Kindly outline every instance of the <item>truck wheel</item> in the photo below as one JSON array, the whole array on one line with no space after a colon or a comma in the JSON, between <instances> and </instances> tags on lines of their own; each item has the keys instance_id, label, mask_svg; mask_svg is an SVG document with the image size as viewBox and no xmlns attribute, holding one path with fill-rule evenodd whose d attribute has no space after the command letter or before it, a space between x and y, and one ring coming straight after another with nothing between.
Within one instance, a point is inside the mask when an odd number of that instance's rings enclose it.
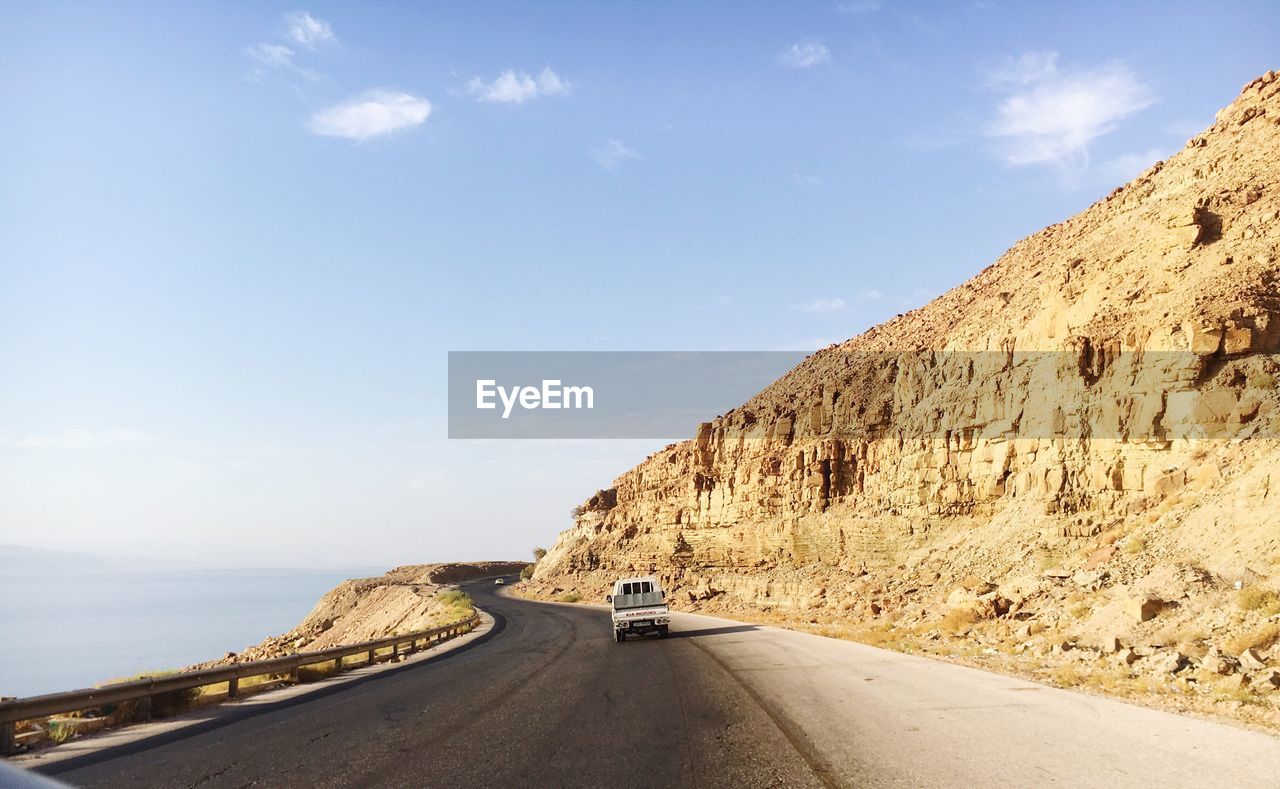
<instances>
[{"instance_id":1,"label":"truck wheel","mask_svg":"<svg viewBox=\"0 0 1280 789\"><path fill-rule=\"evenodd\" d=\"M663 639L667 639L669 632L669 626L664 625L659 628L659 637Z\"/></svg>"},{"instance_id":2,"label":"truck wheel","mask_svg":"<svg viewBox=\"0 0 1280 789\"><path fill-rule=\"evenodd\" d=\"M624 631L620 630L615 630L615 639L617 643L622 643L625 641L626 635Z\"/></svg>"}]
</instances>

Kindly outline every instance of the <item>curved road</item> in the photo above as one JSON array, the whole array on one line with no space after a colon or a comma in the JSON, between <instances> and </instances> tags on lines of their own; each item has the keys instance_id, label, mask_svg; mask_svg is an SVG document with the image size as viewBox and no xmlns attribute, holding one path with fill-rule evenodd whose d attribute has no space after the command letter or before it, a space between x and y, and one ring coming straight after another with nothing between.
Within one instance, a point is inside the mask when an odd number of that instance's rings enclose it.
<instances>
[{"instance_id":1,"label":"curved road","mask_svg":"<svg viewBox=\"0 0 1280 789\"><path fill-rule=\"evenodd\" d=\"M75 785L192 787L729 786L1181 786L1264 785L1280 773L1280 741L1267 735L1040 686L1012 678L810 635L685 614L674 617L672 638L613 643L604 611L580 606L542 604L495 596L487 582L468 589L496 622L489 635L431 661L399 668L326 693L261 708L217 724L45 766L46 772Z\"/></svg>"}]
</instances>

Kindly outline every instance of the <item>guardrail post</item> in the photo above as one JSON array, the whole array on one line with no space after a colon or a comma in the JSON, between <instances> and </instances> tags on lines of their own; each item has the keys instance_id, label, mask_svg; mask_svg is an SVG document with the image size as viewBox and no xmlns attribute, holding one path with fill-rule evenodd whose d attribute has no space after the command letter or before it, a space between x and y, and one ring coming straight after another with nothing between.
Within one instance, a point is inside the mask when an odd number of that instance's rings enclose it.
<instances>
[{"instance_id":1,"label":"guardrail post","mask_svg":"<svg viewBox=\"0 0 1280 789\"><path fill-rule=\"evenodd\" d=\"M228 682L228 698L236 698L238 694L238 678L232 677Z\"/></svg>"},{"instance_id":2,"label":"guardrail post","mask_svg":"<svg viewBox=\"0 0 1280 789\"><path fill-rule=\"evenodd\" d=\"M293 683L300 683L300 666L295 666L289 670L289 681Z\"/></svg>"},{"instance_id":3,"label":"guardrail post","mask_svg":"<svg viewBox=\"0 0 1280 789\"><path fill-rule=\"evenodd\" d=\"M340 656L335 659L334 664L335 675L336 674L340 673L342 669L342 659L344 659Z\"/></svg>"},{"instance_id":4,"label":"guardrail post","mask_svg":"<svg viewBox=\"0 0 1280 789\"><path fill-rule=\"evenodd\" d=\"M391 644L393 650L391 658L394 660L399 656L399 642Z\"/></svg>"},{"instance_id":5,"label":"guardrail post","mask_svg":"<svg viewBox=\"0 0 1280 789\"><path fill-rule=\"evenodd\" d=\"M152 696L143 696L137 699L135 709L134 720L138 722L146 722L151 720L152 714Z\"/></svg>"},{"instance_id":6,"label":"guardrail post","mask_svg":"<svg viewBox=\"0 0 1280 789\"><path fill-rule=\"evenodd\" d=\"M376 649L369 649L367 655L367 662L371 665L375 663L376 659Z\"/></svg>"},{"instance_id":7,"label":"guardrail post","mask_svg":"<svg viewBox=\"0 0 1280 789\"><path fill-rule=\"evenodd\" d=\"M6 722L0 725L0 754L6 755L11 755L17 752L14 722Z\"/></svg>"}]
</instances>

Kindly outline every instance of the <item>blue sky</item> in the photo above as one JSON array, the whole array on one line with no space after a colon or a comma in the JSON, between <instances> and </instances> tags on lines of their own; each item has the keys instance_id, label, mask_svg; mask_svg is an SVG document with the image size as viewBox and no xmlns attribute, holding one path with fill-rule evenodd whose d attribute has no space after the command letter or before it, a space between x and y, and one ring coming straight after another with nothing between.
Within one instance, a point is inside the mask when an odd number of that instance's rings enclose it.
<instances>
[{"instance_id":1,"label":"blue sky","mask_svg":"<svg viewBox=\"0 0 1280 789\"><path fill-rule=\"evenodd\" d=\"M852 336L967 279L1024 235L1073 214L1183 144L1252 78L1276 65L1280 18L1273 3L1215 3L1210 25L1202 3L845 2L809 3L472 3L451 5L7 4L0 10L0 438L0 541L225 565L342 565L521 556L568 525L568 510L660 442L450 442L445 439L445 355L448 350L803 350Z\"/></svg>"}]
</instances>

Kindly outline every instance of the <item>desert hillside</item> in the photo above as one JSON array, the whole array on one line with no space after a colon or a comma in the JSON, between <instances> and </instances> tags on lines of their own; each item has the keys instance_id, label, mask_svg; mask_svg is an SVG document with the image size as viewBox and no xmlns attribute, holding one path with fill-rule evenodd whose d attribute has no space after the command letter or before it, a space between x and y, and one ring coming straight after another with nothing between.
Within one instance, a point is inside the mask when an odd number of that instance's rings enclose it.
<instances>
[{"instance_id":1,"label":"desert hillside","mask_svg":"<svg viewBox=\"0 0 1280 789\"><path fill-rule=\"evenodd\" d=\"M1280 409L1276 392L1280 323L1280 80L1271 71L1254 81L1183 149L1072 218L1020 241L976 277L920 308L814 355L744 405L697 430L697 437L658 452L586 501L576 522L537 565L531 590L596 598L619 573L657 572L673 590L677 606L772 617L860 638L1028 671L1062 684L1093 684L1117 692L1174 694L1192 708L1244 708L1243 716L1274 724L1280 672L1271 666L1280 628Z\"/></svg>"},{"instance_id":2,"label":"desert hillside","mask_svg":"<svg viewBox=\"0 0 1280 789\"><path fill-rule=\"evenodd\" d=\"M456 593L450 593L452 585L471 580L501 575L514 575L527 566L528 562L469 562L400 566L380 576L348 580L326 593L302 622L292 630L219 660L205 663L201 667L269 658L304 651L313 651L436 627L470 615L469 603Z\"/></svg>"}]
</instances>

